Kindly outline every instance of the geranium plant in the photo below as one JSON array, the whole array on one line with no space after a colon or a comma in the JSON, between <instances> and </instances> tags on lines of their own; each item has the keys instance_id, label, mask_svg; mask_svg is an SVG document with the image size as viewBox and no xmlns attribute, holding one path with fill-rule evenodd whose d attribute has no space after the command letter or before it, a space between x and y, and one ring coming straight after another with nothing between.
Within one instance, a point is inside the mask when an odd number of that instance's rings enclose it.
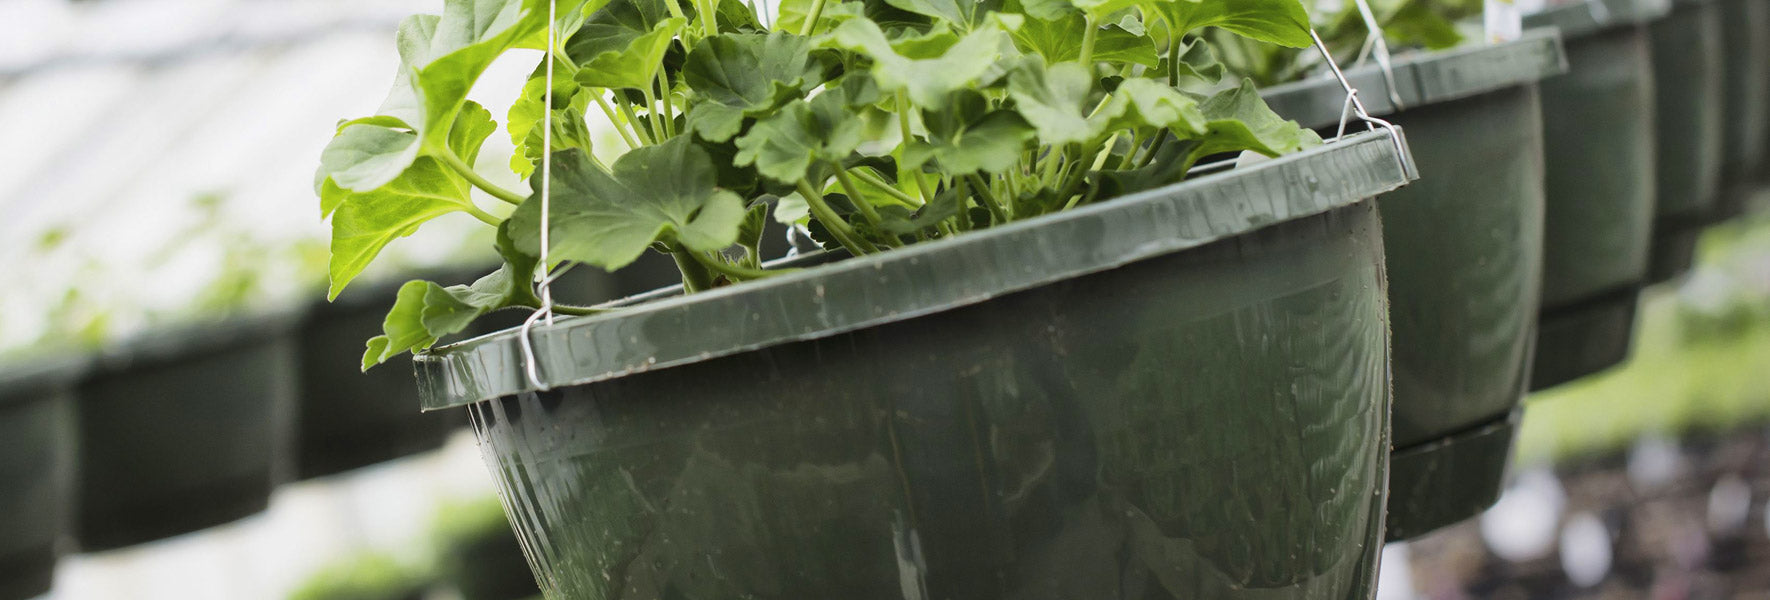
<instances>
[{"instance_id":1,"label":"geranium plant","mask_svg":"<svg viewBox=\"0 0 1770 600\"><path fill-rule=\"evenodd\" d=\"M1315 134L1269 112L1250 82L1227 82L1196 40L1209 28L1291 48L1310 44L1307 13L1296 0L786 0L769 20L739 0L472 0L446 0L444 14L408 17L396 36L403 64L379 113L341 123L316 176L323 214L332 220L330 292L334 297L389 243L439 216L462 211L496 228L503 268L467 287L408 282L364 357L364 368L458 332L489 310L538 307L537 275L572 262L614 271L652 250L673 255L688 293L787 272L761 264L758 238L767 218L802 227L823 246L860 256L1032 217L1179 181L1202 159L1245 151L1275 156L1320 143ZM480 145L500 127L466 92L496 57L519 49L539 50L537 67L502 125L517 148L509 168L529 179L529 190L501 189L474 167ZM551 149L549 264L541 269L541 157ZM591 122L617 131L620 152L592 151ZM474 203L475 188L509 206L487 208ZM556 312L582 315L599 309L561 304ZM543 122L551 122L551 148L543 146Z\"/></svg>"}]
</instances>

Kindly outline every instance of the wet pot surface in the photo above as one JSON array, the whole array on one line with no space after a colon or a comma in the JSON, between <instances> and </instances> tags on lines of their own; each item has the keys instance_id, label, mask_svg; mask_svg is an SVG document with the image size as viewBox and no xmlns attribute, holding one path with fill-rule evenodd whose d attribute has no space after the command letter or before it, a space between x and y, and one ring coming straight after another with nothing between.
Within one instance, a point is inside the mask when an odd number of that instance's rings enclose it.
<instances>
[{"instance_id":1,"label":"wet pot surface","mask_svg":"<svg viewBox=\"0 0 1770 600\"><path fill-rule=\"evenodd\" d=\"M526 392L470 406L513 520L549 597L650 599L801 598L887 599L912 598L1365 598L1371 594L1381 533L1387 458L1386 328L1381 240L1375 210L1364 202L1187 250L941 312L860 330L535 394Z\"/></svg>"},{"instance_id":2,"label":"wet pot surface","mask_svg":"<svg viewBox=\"0 0 1770 600\"><path fill-rule=\"evenodd\" d=\"M1517 405L1523 395L1537 312L1542 263L1543 164L1538 93L1534 85L1514 87L1469 98L1411 109L1391 117L1409 130L1409 139L1422 175L1420 182L1382 197L1379 204L1385 219L1384 240L1389 262L1395 355L1395 439L1397 449L1433 440L1502 416Z\"/></svg>"},{"instance_id":3,"label":"wet pot surface","mask_svg":"<svg viewBox=\"0 0 1770 600\"><path fill-rule=\"evenodd\" d=\"M218 344L210 340L186 340L183 351L102 369L82 383L78 392L79 451L78 504L75 533L83 550L97 551L155 540L229 522L264 510L277 477L273 464L287 435L292 404L293 350L284 332L276 330Z\"/></svg>"}]
</instances>

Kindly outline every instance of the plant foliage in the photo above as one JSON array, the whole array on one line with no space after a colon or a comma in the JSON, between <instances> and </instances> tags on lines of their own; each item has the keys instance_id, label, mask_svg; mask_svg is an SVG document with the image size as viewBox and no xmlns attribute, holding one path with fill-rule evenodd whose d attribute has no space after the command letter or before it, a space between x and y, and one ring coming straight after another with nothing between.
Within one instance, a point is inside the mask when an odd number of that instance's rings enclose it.
<instances>
[{"instance_id":1,"label":"plant foliage","mask_svg":"<svg viewBox=\"0 0 1770 600\"><path fill-rule=\"evenodd\" d=\"M407 18L396 37L403 63L378 113L341 123L315 177L323 214L332 220L330 292L334 297L389 243L444 215L463 212L497 228L503 268L469 286L445 287L422 281L408 282L363 359L366 368L406 351L426 348L492 310L536 307L535 277L568 262L618 270L649 250L674 254L688 292L776 275L756 262L761 224L769 218L807 228L824 246L863 255L1032 217L1178 181L1202 158L1245 151L1277 156L1319 143L1314 134L1271 113L1250 85L1221 80L1223 69L1198 40L1215 32L1286 48L1310 44L1308 15L1297 0L787 0L766 20L738 0L557 0L556 43L548 47L547 0L445 0L444 14ZM540 62L504 122L517 151L509 168L528 179L528 190L501 189L474 168L479 147L499 125L466 94L494 58L517 49L540 50ZM541 265L540 159L551 149L548 265ZM592 148L591 127L615 131L623 149ZM513 206L491 210L477 205L486 196ZM562 305L560 312L583 313L594 309Z\"/></svg>"}]
</instances>

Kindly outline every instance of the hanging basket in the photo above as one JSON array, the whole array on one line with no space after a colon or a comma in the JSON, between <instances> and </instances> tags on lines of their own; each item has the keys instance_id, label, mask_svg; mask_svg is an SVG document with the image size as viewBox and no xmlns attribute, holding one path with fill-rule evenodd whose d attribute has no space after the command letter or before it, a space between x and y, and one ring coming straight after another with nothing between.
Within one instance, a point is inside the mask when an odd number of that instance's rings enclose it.
<instances>
[{"instance_id":1,"label":"hanging basket","mask_svg":"<svg viewBox=\"0 0 1770 600\"><path fill-rule=\"evenodd\" d=\"M264 510L274 485L285 476L276 461L285 458L293 408L295 357L287 316L273 316L178 331L151 332L103 356L77 389L79 453L75 535L83 551L98 551L142 543L227 523Z\"/></svg>"},{"instance_id":2,"label":"hanging basket","mask_svg":"<svg viewBox=\"0 0 1770 600\"><path fill-rule=\"evenodd\" d=\"M1673 0L1671 14L1649 25L1654 71L1657 151L1655 223L1649 275L1651 283L1665 282L1691 269L1697 237L1712 217L1719 191L1726 147L1725 131L1723 16L1718 2L1711 0Z\"/></svg>"},{"instance_id":3,"label":"hanging basket","mask_svg":"<svg viewBox=\"0 0 1770 600\"><path fill-rule=\"evenodd\" d=\"M1646 24L1670 12L1669 0L1609 0L1598 5L1576 2L1529 16L1531 27L1559 27L1566 41L1570 72L1542 82L1546 192L1542 304L1531 390L1544 389L1601 371L1623 361L1629 353L1639 290L1647 281L1655 196L1654 77Z\"/></svg>"},{"instance_id":4,"label":"hanging basket","mask_svg":"<svg viewBox=\"0 0 1770 600\"><path fill-rule=\"evenodd\" d=\"M1371 197L1407 183L1402 144L1388 132L1372 132L1290 156L1052 215L685 297L660 297L616 313L561 321L532 331L536 373L551 391L530 387L518 331L508 331L436 350L416 358L426 408L468 407L517 532L549 598L993 598L1146 597L1368 598L1380 547L1387 460L1387 322L1380 229Z\"/></svg>"},{"instance_id":5,"label":"hanging basket","mask_svg":"<svg viewBox=\"0 0 1770 600\"><path fill-rule=\"evenodd\" d=\"M1519 41L1399 57L1394 62L1392 96L1381 68L1372 66L1347 73L1371 112L1405 127L1422 177L1419 182L1383 196L1378 203L1384 219L1384 243L1388 260L1394 352L1394 446L1400 454L1503 419L1521 402L1528 374L1540 291L1544 203L1542 122L1537 82L1566 70L1559 38L1554 30L1527 32ZM1312 127L1329 128L1338 122L1342 104L1334 80L1312 80L1273 87L1263 94L1277 113ZM1389 519L1398 532L1425 532L1476 513L1417 515L1392 506ZM1443 505L1453 505L1467 487L1438 489ZM1451 452L1473 447L1437 445ZM1498 490L1498 477L1483 483ZM1392 486L1413 485L1405 481L1392 481Z\"/></svg>"}]
</instances>

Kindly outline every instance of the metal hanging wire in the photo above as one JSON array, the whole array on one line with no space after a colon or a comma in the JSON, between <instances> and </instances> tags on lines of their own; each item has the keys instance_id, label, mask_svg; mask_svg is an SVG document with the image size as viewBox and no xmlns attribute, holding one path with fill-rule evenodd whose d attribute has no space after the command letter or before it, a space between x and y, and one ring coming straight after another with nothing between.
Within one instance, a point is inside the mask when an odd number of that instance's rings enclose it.
<instances>
[{"instance_id":1,"label":"metal hanging wire","mask_svg":"<svg viewBox=\"0 0 1770 600\"><path fill-rule=\"evenodd\" d=\"M1392 55L1386 41L1382 26L1377 19L1367 0L1355 0L1356 7L1367 29L1367 36L1358 60L1362 61L1367 55L1373 58L1382 73L1389 99L1397 110L1404 110L1407 106L1398 91L1397 81L1393 71Z\"/></svg>"},{"instance_id":2,"label":"metal hanging wire","mask_svg":"<svg viewBox=\"0 0 1770 600\"><path fill-rule=\"evenodd\" d=\"M1311 27L1310 34L1316 48L1328 66L1332 75L1338 82L1346 94L1334 141L1344 138L1347 125L1354 116L1365 123L1368 129L1373 130L1380 127L1389 132L1391 140L1396 149L1398 164L1404 177L1410 180L1418 177L1417 168L1413 162L1404 137L1396 126L1390 122L1370 115L1358 95L1358 91L1345 76L1325 43L1316 31Z\"/></svg>"},{"instance_id":3,"label":"metal hanging wire","mask_svg":"<svg viewBox=\"0 0 1770 600\"><path fill-rule=\"evenodd\" d=\"M553 272L549 256L550 244L550 214L551 150L555 52L557 48L557 0L548 0L547 37L547 50L544 56L545 66L543 117L541 122L543 147L541 166L539 237L539 263L546 274L540 281L538 287L541 306L524 321L520 333L520 345L523 353L525 374L530 384L539 391L550 389L539 377L536 357L531 336L534 324L543 318L548 326L554 325L553 300L551 294L551 286L554 280L569 269Z\"/></svg>"}]
</instances>

